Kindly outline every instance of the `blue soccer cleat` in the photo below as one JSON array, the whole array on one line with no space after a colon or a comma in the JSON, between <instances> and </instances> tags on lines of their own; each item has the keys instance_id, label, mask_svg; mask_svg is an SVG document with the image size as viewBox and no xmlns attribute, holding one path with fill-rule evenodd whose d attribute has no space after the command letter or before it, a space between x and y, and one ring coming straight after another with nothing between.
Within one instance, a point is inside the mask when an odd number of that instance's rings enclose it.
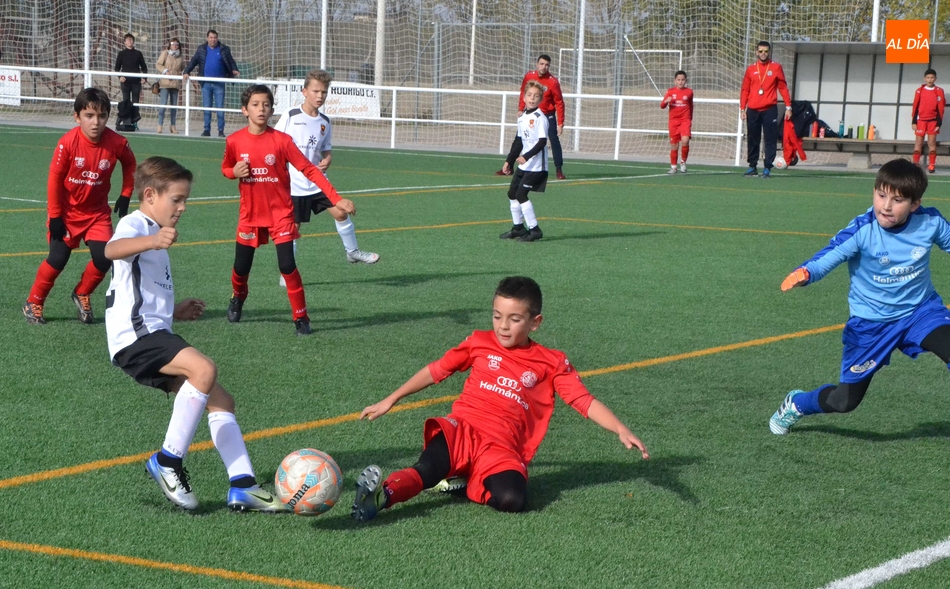
<instances>
[{"instance_id":1,"label":"blue soccer cleat","mask_svg":"<svg viewBox=\"0 0 950 589\"><path fill-rule=\"evenodd\" d=\"M793 400L795 395L805 392L801 390L793 390L787 394L782 404L770 419L769 424L772 433L778 435L788 435L789 429L801 419L803 415L796 407Z\"/></svg>"},{"instance_id":2,"label":"blue soccer cleat","mask_svg":"<svg viewBox=\"0 0 950 589\"><path fill-rule=\"evenodd\" d=\"M231 487L228 492L227 501L228 508L233 511L250 512L275 513L290 513L285 504L272 494L256 485L249 488L239 488Z\"/></svg>"},{"instance_id":3,"label":"blue soccer cleat","mask_svg":"<svg viewBox=\"0 0 950 589\"><path fill-rule=\"evenodd\" d=\"M198 506L198 501L189 483L189 476L185 468L178 469L162 466L157 462L158 453L154 453L146 463L146 472L153 478L168 500L185 510L195 510Z\"/></svg>"},{"instance_id":4,"label":"blue soccer cleat","mask_svg":"<svg viewBox=\"0 0 950 589\"><path fill-rule=\"evenodd\" d=\"M770 179L771 177L770 169L766 167L763 171L762 176L763 179Z\"/></svg>"},{"instance_id":5,"label":"blue soccer cleat","mask_svg":"<svg viewBox=\"0 0 950 589\"><path fill-rule=\"evenodd\" d=\"M387 497L381 484L381 472L379 466L371 465L364 469L358 477L356 483L356 496L351 511L351 515L357 522L366 522L375 518L379 511L386 506Z\"/></svg>"},{"instance_id":6,"label":"blue soccer cleat","mask_svg":"<svg viewBox=\"0 0 950 589\"><path fill-rule=\"evenodd\" d=\"M747 169L747 171L742 175L746 177L751 177L758 176L758 173L756 167L751 167Z\"/></svg>"}]
</instances>

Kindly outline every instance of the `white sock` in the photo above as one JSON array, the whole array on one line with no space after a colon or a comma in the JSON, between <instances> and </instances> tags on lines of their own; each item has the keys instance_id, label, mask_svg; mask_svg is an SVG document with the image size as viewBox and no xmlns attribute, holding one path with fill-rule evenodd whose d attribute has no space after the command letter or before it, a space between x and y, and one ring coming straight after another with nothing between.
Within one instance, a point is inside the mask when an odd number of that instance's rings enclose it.
<instances>
[{"instance_id":1,"label":"white sock","mask_svg":"<svg viewBox=\"0 0 950 589\"><path fill-rule=\"evenodd\" d=\"M245 476L254 476L253 470L239 426L233 413L220 411L208 413L208 420L212 440L226 467L229 479L233 480L238 477Z\"/></svg>"},{"instance_id":2,"label":"white sock","mask_svg":"<svg viewBox=\"0 0 950 589\"><path fill-rule=\"evenodd\" d=\"M520 204L521 210L524 216L527 228L531 229L537 226L538 224L533 207L533 205L530 200Z\"/></svg>"},{"instance_id":3,"label":"white sock","mask_svg":"<svg viewBox=\"0 0 950 589\"><path fill-rule=\"evenodd\" d=\"M349 252L358 249L357 239L355 235L355 227L351 219L348 217L344 222L335 221L337 231L343 242L345 250Z\"/></svg>"},{"instance_id":4,"label":"white sock","mask_svg":"<svg viewBox=\"0 0 950 589\"><path fill-rule=\"evenodd\" d=\"M162 449L167 454L181 458L186 456L207 403L208 395L197 390L189 381L185 381L176 396L172 415L168 427Z\"/></svg>"},{"instance_id":5,"label":"white sock","mask_svg":"<svg viewBox=\"0 0 950 589\"><path fill-rule=\"evenodd\" d=\"M514 225L519 225L523 223L524 217L523 217L520 203L516 200L510 200L510 209L513 222Z\"/></svg>"}]
</instances>

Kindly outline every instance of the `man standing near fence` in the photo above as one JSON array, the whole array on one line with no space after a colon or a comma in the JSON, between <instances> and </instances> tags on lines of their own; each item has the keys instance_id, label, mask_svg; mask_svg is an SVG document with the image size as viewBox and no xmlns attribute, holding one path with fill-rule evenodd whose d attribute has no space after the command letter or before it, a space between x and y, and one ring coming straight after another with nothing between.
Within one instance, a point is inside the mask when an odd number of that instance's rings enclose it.
<instances>
[{"instance_id":1,"label":"man standing near fence","mask_svg":"<svg viewBox=\"0 0 950 589\"><path fill-rule=\"evenodd\" d=\"M760 151L760 143L764 129L765 142L763 179L769 179L776 153L778 123L777 92L781 94L785 104L784 119L790 119L792 112L792 103L782 66L770 59L771 51L770 42L760 41L757 46L757 61L747 68L741 87L740 98L740 118L747 121L748 163L749 167L744 176L753 177L758 175L757 167Z\"/></svg>"},{"instance_id":2,"label":"man standing near fence","mask_svg":"<svg viewBox=\"0 0 950 589\"><path fill-rule=\"evenodd\" d=\"M523 80L519 96L519 114L525 110L524 94L528 81L535 80L548 89L543 93L539 109L548 119L548 140L551 148L556 170L556 179L561 180L567 179L562 171L563 159L559 137L563 132L565 121L565 107L562 93L558 79L549 72L551 58L546 54L541 54L537 61L537 69L526 73ZM495 175L511 175L501 170Z\"/></svg>"},{"instance_id":3,"label":"man standing near fence","mask_svg":"<svg viewBox=\"0 0 950 589\"><path fill-rule=\"evenodd\" d=\"M131 33L127 33L124 38L125 48L118 53L115 64L115 71L120 72L147 74L147 67L142 52L134 48L135 38ZM129 106L140 103L143 78L119 76L123 102L128 101Z\"/></svg>"},{"instance_id":4,"label":"man standing near fence","mask_svg":"<svg viewBox=\"0 0 950 589\"><path fill-rule=\"evenodd\" d=\"M219 43L217 31L210 29L207 34L206 43L198 47L193 57L183 73L183 79L187 82L190 72L197 66L199 77L222 78L238 77L240 73L233 58L229 47ZM205 81L201 83L203 108L209 109L213 106L218 109L224 108L225 90L225 82ZM204 110L204 129L201 136L210 136L211 122L212 115L211 110ZM223 111L217 110L217 117L218 137L224 137L225 120Z\"/></svg>"}]
</instances>

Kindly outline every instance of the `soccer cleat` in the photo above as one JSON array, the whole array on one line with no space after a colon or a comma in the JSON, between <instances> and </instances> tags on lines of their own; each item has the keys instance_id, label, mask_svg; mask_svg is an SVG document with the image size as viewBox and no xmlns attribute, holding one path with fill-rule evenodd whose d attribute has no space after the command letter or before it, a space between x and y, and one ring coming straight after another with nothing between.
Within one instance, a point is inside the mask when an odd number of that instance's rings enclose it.
<instances>
[{"instance_id":1,"label":"soccer cleat","mask_svg":"<svg viewBox=\"0 0 950 589\"><path fill-rule=\"evenodd\" d=\"M805 392L801 390L793 390L787 394L782 404L770 419L769 424L771 432L777 435L787 435L791 427L800 420L803 415L797 408L794 403L793 399L795 395Z\"/></svg>"},{"instance_id":2,"label":"soccer cleat","mask_svg":"<svg viewBox=\"0 0 950 589\"><path fill-rule=\"evenodd\" d=\"M227 312L227 320L232 323L239 322L241 319L244 300L234 295L230 300Z\"/></svg>"},{"instance_id":3,"label":"soccer cleat","mask_svg":"<svg viewBox=\"0 0 950 589\"><path fill-rule=\"evenodd\" d=\"M507 173L502 169L503 170L496 171L495 174L497 176L511 176L513 173L510 169Z\"/></svg>"},{"instance_id":4,"label":"soccer cleat","mask_svg":"<svg viewBox=\"0 0 950 589\"><path fill-rule=\"evenodd\" d=\"M679 165L679 172L682 173L687 173L687 167L685 162L681 162Z\"/></svg>"},{"instance_id":5,"label":"soccer cleat","mask_svg":"<svg viewBox=\"0 0 950 589\"><path fill-rule=\"evenodd\" d=\"M512 225L512 229L508 231L499 235L500 239L517 239L526 235L528 232L523 224Z\"/></svg>"},{"instance_id":6,"label":"soccer cleat","mask_svg":"<svg viewBox=\"0 0 950 589\"><path fill-rule=\"evenodd\" d=\"M79 294L74 291L71 298L78 310L78 318L81 323L86 324L92 324L94 321L93 313L89 296Z\"/></svg>"},{"instance_id":7,"label":"soccer cleat","mask_svg":"<svg viewBox=\"0 0 950 589\"><path fill-rule=\"evenodd\" d=\"M762 176L763 179L770 179L771 177L770 169L766 167L763 171Z\"/></svg>"},{"instance_id":8,"label":"soccer cleat","mask_svg":"<svg viewBox=\"0 0 950 589\"><path fill-rule=\"evenodd\" d=\"M379 259L379 255L371 252L365 252L359 249L347 251L346 254L347 261L352 264L356 264L361 262L367 264L375 264Z\"/></svg>"},{"instance_id":9,"label":"soccer cleat","mask_svg":"<svg viewBox=\"0 0 950 589\"><path fill-rule=\"evenodd\" d=\"M433 487L434 490L440 493L453 493L464 490L467 486L467 478L463 477L449 477L442 480Z\"/></svg>"},{"instance_id":10,"label":"soccer cleat","mask_svg":"<svg viewBox=\"0 0 950 589\"><path fill-rule=\"evenodd\" d=\"M751 167L747 169L747 170L743 175L743 176L748 177L754 177L758 175L757 169L755 167Z\"/></svg>"},{"instance_id":11,"label":"soccer cleat","mask_svg":"<svg viewBox=\"0 0 950 589\"><path fill-rule=\"evenodd\" d=\"M290 513L286 505L269 492L256 485L249 488L239 488L231 487L228 492L227 499L227 505L230 510L244 512L279 513Z\"/></svg>"},{"instance_id":12,"label":"soccer cleat","mask_svg":"<svg viewBox=\"0 0 950 589\"><path fill-rule=\"evenodd\" d=\"M294 324L297 336L308 336L312 334L312 330L309 319L310 318L304 317L294 320Z\"/></svg>"},{"instance_id":13,"label":"soccer cleat","mask_svg":"<svg viewBox=\"0 0 950 589\"><path fill-rule=\"evenodd\" d=\"M40 325L47 324L43 316L43 305L34 303L27 301L22 308L22 312L26 318L27 323L33 325Z\"/></svg>"},{"instance_id":14,"label":"soccer cleat","mask_svg":"<svg viewBox=\"0 0 950 589\"><path fill-rule=\"evenodd\" d=\"M519 241L526 242L531 242L539 240L544 236L539 226L536 226L528 230L526 234L519 238Z\"/></svg>"},{"instance_id":15,"label":"soccer cleat","mask_svg":"<svg viewBox=\"0 0 950 589\"><path fill-rule=\"evenodd\" d=\"M927 168L928 173L935 173L935 166L932 165Z\"/></svg>"},{"instance_id":16,"label":"soccer cleat","mask_svg":"<svg viewBox=\"0 0 950 589\"><path fill-rule=\"evenodd\" d=\"M557 180L566 180L566 178L562 171L559 169L557 170L556 171L556 176Z\"/></svg>"},{"instance_id":17,"label":"soccer cleat","mask_svg":"<svg viewBox=\"0 0 950 589\"><path fill-rule=\"evenodd\" d=\"M201 134L202 137L209 137L211 136L210 131L211 130L204 130Z\"/></svg>"},{"instance_id":18,"label":"soccer cleat","mask_svg":"<svg viewBox=\"0 0 950 589\"><path fill-rule=\"evenodd\" d=\"M676 166L671 166L670 170L669 170L665 173L668 175L674 175L677 173L677 169Z\"/></svg>"},{"instance_id":19,"label":"soccer cleat","mask_svg":"<svg viewBox=\"0 0 950 589\"><path fill-rule=\"evenodd\" d=\"M358 477L356 483L356 496L351 511L351 515L357 522L366 522L375 518L379 511L386 506L387 496L381 484L381 472L379 466L371 465L364 469Z\"/></svg>"},{"instance_id":20,"label":"soccer cleat","mask_svg":"<svg viewBox=\"0 0 950 589\"><path fill-rule=\"evenodd\" d=\"M178 469L162 466L157 462L158 453L154 453L146 463L146 472L153 478L168 500L180 507L187 510L195 510L198 506L198 501L189 483L189 476L185 468Z\"/></svg>"}]
</instances>

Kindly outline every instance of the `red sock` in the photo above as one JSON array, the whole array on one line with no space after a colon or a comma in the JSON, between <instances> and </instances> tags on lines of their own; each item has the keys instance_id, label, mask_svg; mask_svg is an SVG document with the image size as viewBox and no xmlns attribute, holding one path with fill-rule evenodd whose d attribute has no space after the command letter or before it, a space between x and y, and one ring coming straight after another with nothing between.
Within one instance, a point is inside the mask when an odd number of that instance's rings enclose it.
<instances>
[{"instance_id":1,"label":"red sock","mask_svg":"<svg viewBox=\"0 0 950 589\"><path fill-rule=\"evenodd\" d=\"M56 279L62 270L56 270L44 260L39 267L36 277L28 298L28 302L38 304L43 304L53 286Z\"/></svg>"},{"instance_id":2,"label":"red sock","mask_svg":"<svg viewBox=\"0 0 950 589\"><path fill-rule=\"evenodd\" d=\"M104 278L106 273L101 271L90 261L87 265L75 290L76 294L87 295L92 294Z\"/></svg>"},{"instance_id":3,"label":"red sock","mask_svg":"<svg viewBox=\"0 0 950 589\"><path fill-rule=\"evenodd\" d=\"M242 300L246 300L248 293L248 279L249 275L239 276L232 268L232 275L231 279L233 292L236 297Z\"/></svg>"},{"instance_id":4,"label":"red sock","mask_svg":"<svg viewBox=\"0 0 950 589\"><path fill-rule=\"evenodd\" d=\"M686 163L688 157L689 151L689 147L684 145L681 149L681 158L682 163Z\"/></svg>"},{"instance_id":5,"label":"red sock","mask_svg":"<svg viewBox=\"0 0 950 589\"><path fill-rule=\"evenodd\" d=\"M383 483L384 492L388 495L386 508L408 500L419 494L423 489L423 484L420 474L413 468L408 468L392 473Z\"/></svg>"},{"instance_id":6,"label":"red sock","mask_svg":"<svg viewBox=\"0 0 950 589\"><path fill-rule=\"evenodd\" d=\"M293 318L295 320L308 317L307 310L306 300L301 277L298 270L296 269L290 274L282 274L285 280L287 287L287 294L292 308Z\"/></svg>"},{"instance_id":7,"label":"red sock","mask_svg":"<svg viewBox=\"0 0 950 589\"><path fill-rule=\"evenodd\" d=\"M935 151L931 151L928 155L929 164L930 168L935 166L936 158L936 153Z\"/></svg>"},{"instance_id":8,"label":"red sock","mask_svg":"<svg viewBox=\"0 0 950 589\"><path fill-rule=\"evenodd\" d=\"M915 165L920 163L919 162L921 157L921 152L916 150L913 153L912 161Z\"/></svg>"},{"instance_id":9,"label":"red sock","mask_svg":"<svg viewBox=\"0 0 950 589\"><path fill-rule=\"evenodd\" d=\"M675 166L677 163L677 150L673 148L670 152L670 157L671 165Z\"/></svg>"}]
</instances>

